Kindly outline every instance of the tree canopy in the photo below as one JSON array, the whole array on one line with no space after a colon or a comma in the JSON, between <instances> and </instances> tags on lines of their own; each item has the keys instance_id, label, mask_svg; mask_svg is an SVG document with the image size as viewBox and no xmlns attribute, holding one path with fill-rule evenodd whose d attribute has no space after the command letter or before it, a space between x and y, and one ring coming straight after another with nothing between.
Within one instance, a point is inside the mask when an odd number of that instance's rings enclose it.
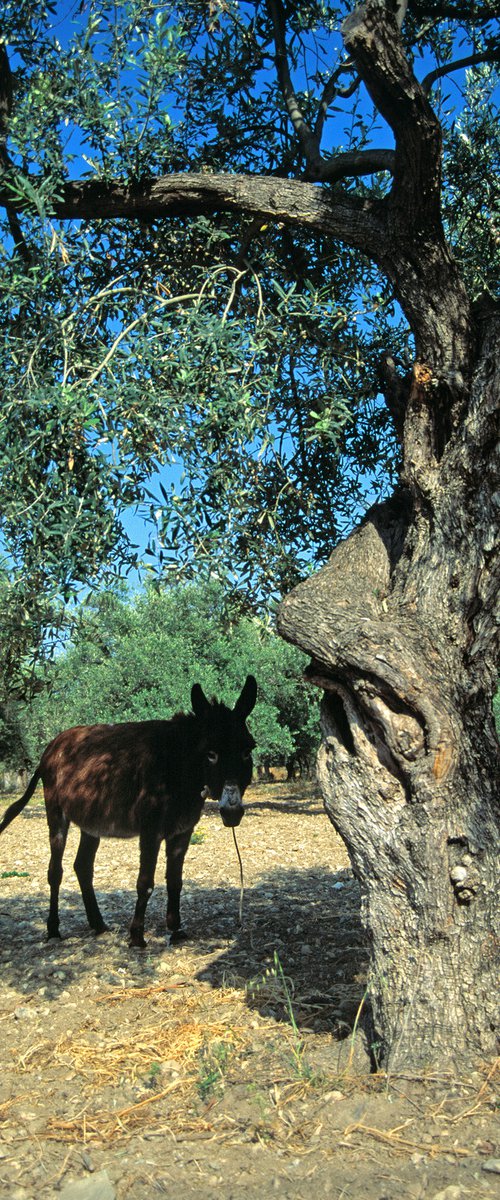
<instances>
[{"instance_id":1,"label":"tree canopy","mask_svg":"<svg viewBox=\"0 0 500 1200\"><path fill-rule=\"evenodd\" d=\"M37 626L51 624L53 601L135 564L123 514L135 504L151 522L149 561L172 581L214 569L261 602L284 591L320 560L373 499L389 490L398 467L397 402L390 412L378 393L389 372L409 365L413 343L404 314L414 274L396 286L383 218L401 153L394 150L394 112L408 123L401 96L381 104L376 78L362 83L338 31L351 6L313 0L306 3L156 3L134 0L120 6L96 0L89 5L5 3L1 50L0 115L2 231L0 320L3 385L0 455L3 489L2 530L9 571L9 602L20 650L29 639L22 614L44 595ZM444 218L447 235L474 294L498 283L498 120L495 115L494 61L498 56L493 4L452 6L432 0L411 5L403 27L404 46L441 118L444 140Z\"/></svg>"}]
</instances>

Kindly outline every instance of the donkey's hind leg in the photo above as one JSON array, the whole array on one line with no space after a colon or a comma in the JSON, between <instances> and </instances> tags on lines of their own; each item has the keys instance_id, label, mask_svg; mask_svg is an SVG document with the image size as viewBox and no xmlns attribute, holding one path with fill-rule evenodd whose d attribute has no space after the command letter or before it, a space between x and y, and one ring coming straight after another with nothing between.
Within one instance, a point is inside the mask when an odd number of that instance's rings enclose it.
<instances>
[{"instance_id":1,"label":"donkey's hind leg","mask_svg":"<svg viewBox=\"0 0 500 1200\"><path fill-rule=\"evenodd\" d=\"M62 861L69 827L69 822L60 810L57 815L49 820L49 835L51 851L48 870L48 881L50 888L50 904L47 922L47 938L60 938L59 927L59 913L58 908L60 887L63 875Z\"/></svg>"},{"instance_id":2,"label":"donkey's hind leg","mask_svg":"<svg viewBox=\"0 0 500 1200\"><path fill-rule=\"evenodd\" d=\"M98 934L105 932L109 929L103 918L98 905L93 886L93 874L95 857L100 842L100 838L82 831L78 850L74 863L74 869L79 882L87 916L90 927Z\"/></svg>"}]
</instances>

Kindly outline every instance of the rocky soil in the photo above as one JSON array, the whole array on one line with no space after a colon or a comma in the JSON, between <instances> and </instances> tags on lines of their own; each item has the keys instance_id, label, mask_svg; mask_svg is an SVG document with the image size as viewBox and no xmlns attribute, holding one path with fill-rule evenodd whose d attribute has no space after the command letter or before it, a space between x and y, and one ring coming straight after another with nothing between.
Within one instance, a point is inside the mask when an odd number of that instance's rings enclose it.
<instances>
[{"instance_id":1,"label":"rocky soil","mask_svg":"<svg viewBox=\"0 0 500 1200\"><path fill-rule=\"evenodd\" d=\"M48 845L43 805L35 800L0 838L0 1196L15 1200L126 1200L146 1200L158 1196L254 1200L324 1196L340 1200L401 1200L492 1200L500 1195L500 1140L495 1108L496 1063L483 1063L469 1079L456 1080L438 1069L426 1078L390 1078L372 1073L357 1025L364 1002L366 954L359 918L359 898L344 849L327 820L312 785L278 783L252 788L238 838L246 881L240 927L240 875L233 838L209 802L186 860L183 915L189 941L171 948L163 931L165 899L160 869L146 919L147 950L129 950L126 935L134 904L138 843L102 842L96 864L96 889L113 931L97 939L89 933L72 866L78 836L70 833L61 898L62 942L45 943Z\"/></svg>"}]
</instances>

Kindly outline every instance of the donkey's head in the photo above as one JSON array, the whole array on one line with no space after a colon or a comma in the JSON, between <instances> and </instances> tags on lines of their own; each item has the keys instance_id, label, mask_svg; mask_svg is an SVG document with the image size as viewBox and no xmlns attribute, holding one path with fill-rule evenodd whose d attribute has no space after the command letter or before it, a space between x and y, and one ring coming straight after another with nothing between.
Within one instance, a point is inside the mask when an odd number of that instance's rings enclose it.
<instances>
[{"instance_id":1,"label":"donkey's head","mask_svg":"<svg viewBox=\"0 0 500 1200\"><path fill-rule=\"evenodd\" d=\"M257 695L257 685L254 677L249 675L233 710L221 703L208 701L199 683L194 685L191 692L192 709L200 723L200 735L198 744L204 761L204 783L211 797L219 803L219 809L224 825L233 827L239 825L244 812L242 797L252 777L252 750L256 744L246 725L246 719L254 707Z\"/></svg>"}]
</instances>

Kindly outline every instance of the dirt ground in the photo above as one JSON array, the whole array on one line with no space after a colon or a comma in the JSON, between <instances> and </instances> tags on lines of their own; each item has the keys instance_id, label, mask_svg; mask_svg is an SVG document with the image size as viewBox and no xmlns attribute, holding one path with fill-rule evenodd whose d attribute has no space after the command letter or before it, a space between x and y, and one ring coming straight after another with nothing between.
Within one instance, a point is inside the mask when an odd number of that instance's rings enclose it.
<instances>
[{"instance_id":1,"label":"dirt ground","mask_svg":"<svg viewBox=\"0 0 500 1200\"><path fill-rule=\"evenodd\" d=\"M256 1200L325 1196L338 1200L426 1200L492 1200L500 1195L500 1136L495 1110L495 1063L484 1063L470 1078L458 1081L438 1071L426 1078L373 1076L356 1027L364 1000L366 955L359 919L359 897L344 848L327 820L312 785L278 783L252 788L238 838L246 882L240 927L240 875L231 831L223 828L214 805L208 804L185 863L183 918L190 940L172 948L163 934L165 898L161 866L146 918L147 950L128 949L127 930L134 906L138 843L103 841L96 862L96 889L113 931L99 938L89 933L72 866L78 835L70 832L61 897L62 942L45 943L48 843L43 805L34 801L0 838L0 1196L15 1200L61 1197L65 1200L145 1200L155 1196Z\"/></svg>"}]
</instances>

